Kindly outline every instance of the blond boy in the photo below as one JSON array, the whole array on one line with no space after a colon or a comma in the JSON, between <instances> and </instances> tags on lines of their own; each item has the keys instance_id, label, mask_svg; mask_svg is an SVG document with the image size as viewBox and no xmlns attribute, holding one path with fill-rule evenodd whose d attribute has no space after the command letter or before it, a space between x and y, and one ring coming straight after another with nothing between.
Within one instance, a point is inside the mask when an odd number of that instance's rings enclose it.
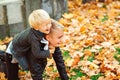
<instances>
[{"instance_id":1,"label":"blond boy","mask_svg":"<svg viewBox=\"0 0 120 80\"><path fill-rule=\"evenodd\" d=\"M41 58L45 58L49 57L50 53L49 49L48 48L47 46L46 50L42 50L41 47L43 47L43 44L40 42L44 39L45 35L49 33L50 32L51 24L52 26L51 21L51 19L47 12L41 9L37 9L39 10L34 10L29 16L28 21L30 25L30 27L21 32L14 37L14 38L10 43L6 51L6 55L8 60L7 61L7 69L8 69L7 71L8 75L7 73L8 80L16 80L18 79L13 79L15 74L17 74L18 70L16 69L18 69L18 65L17 64L13 62L12 64L11 61L11 57L13 57L17 60L19 64L22 68L23 70L27 70L29 69L27 57L29 56L29 53L33 53L35 55L33 56L37 58L37 59ZM45 43L44 44L44 45L48 45L48 42L47 42ZM15 72L11 74L12 70L15 70L13 71ZM13 66L17 68L15 68L13 69ZM16 75L17 77L19 76L17 75Z\"/></svg>"},{"instance_id":2,"label":"blond boy","mask_svg":"<svg viewBox=\"0 0 120 80\"><path fill-rule=\"evenodd\" d=\"M50 56L51 52L56 63L57 68L59 72L60 76L62 80L68 80L68 78L65 67L62 55L60 50L59 45L61 43L63 34L63 29L61 24L56 21L51 19L48 14L48 13L43 10L39 9L40 10L36 10L31 13L28 20L30 25L30 28L27 29L18 34L12 41L10 47L7 48L10 49L11 52L6 53L6 54L11 53L15 57L22 68L24 70L30 70L33 80L42 80L42 75L44 70L47 63L47 58ZM49 49L50 47L50 51Z\"/></svg>"}]
</instances>

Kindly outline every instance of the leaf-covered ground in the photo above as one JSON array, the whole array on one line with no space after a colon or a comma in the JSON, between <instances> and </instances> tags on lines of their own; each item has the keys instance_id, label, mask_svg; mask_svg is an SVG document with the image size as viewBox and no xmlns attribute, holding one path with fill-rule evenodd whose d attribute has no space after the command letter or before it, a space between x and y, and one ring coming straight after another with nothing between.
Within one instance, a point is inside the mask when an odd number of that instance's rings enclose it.
<instances>
[{"instance_id":1,"label":"leaf-covered ground","mask_svg":"<svg viewBox=\"0 0 120 80\"><path fill-rule=\"evenodd\" d=\"M69 13L65 13L61 19L58 21L61 23L65 26L64 29L64 41L62 45L61 43L61 48L62 50L65 63L70 80L120 80L120 1L116 1L108 0L104 3L96 2L94 2L83 4L82 5L80 0L68 0ZM45 80L60 80L58 72L55 66L54 60L52 59L48 59L48 63L46 69L43 76ZM29 72L25 72L20 70L19 73L21 80L31 80L30 74ZM0 49L5 50L7 46L3 44L5 44L11 40L11 38L7 38L8 40L9 41L5 40L7 39L0 41Z\"/></svg>"},{"instance_id":2,"label":"leaf-covered ground","mask_svg":"<svg viewBox=\"0 0 120 80\"><path fill-rule=\"evenodd\" d=\"M64 54L67 55L69 54L70 56L69 58L65 60L66 64L66 66L69 66L69 75L71 80L119 80L120 78L120 1L118 1L108 2L111 0L107 0L105 3L95 2L84 4L80 5L82 4L78 1L80 0L75 0L74 2L74 4L72 0L70 1L69 2L69 13L64 14L60 21L65 27L65 31L64 29L65 35L65 41L61 46L62 49Z\"/></svg>"}]
</instances>

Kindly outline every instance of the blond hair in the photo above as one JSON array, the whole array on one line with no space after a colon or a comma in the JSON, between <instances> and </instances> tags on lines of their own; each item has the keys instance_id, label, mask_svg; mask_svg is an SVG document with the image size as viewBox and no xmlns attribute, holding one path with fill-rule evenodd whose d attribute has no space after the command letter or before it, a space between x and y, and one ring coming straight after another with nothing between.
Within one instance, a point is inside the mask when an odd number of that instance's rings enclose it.
<instances>
[{"instance_id":1,"label":"blond hair","mask_svg":"<svg viewBox=\"0 0 120 80\"><path fill-rule=\"evenodd\" d=\"M41 9L37 9L39 10L34 10L29 16L28 21L31 27L36 29L37 27L38 29L38 25L39 26L47 20L50 20L50 18L49 14L45 11Z\"/></svg>"},{"instance_id":2,"label":"blond hair","mask_svg":"<svg viewBox=\"0 0 120 80\"><path fill-rule=\"evenodd\" d=\"M64 29L64 26L60 23L57 21L53 19L51 19L52 21L52 28L57 28Z\"/></svg>"},{"instance_id":3,"label":"blond hair","mask_svg":"<svg viewBox=\"0 0 120 80\"><path fill-rule=\"evenodd\" d=\"M63 31L64 27L62 24L57 21L52 19L52 26L49 34L51 34L56 31L61 30Z\"/></svg>"}]
</instances>

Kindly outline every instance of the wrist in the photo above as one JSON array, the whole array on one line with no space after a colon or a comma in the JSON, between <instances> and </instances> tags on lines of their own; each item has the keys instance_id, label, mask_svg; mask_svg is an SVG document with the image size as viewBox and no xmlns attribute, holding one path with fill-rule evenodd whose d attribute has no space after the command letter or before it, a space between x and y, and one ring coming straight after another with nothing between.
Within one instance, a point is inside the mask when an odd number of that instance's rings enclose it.
<instances>
[{"instance_id":1,"label":"wrist","mask_svg":"<svg viewBox=\"0 0 120 80\"><path fill-rule=\"evenodd\" d=\"M49 49L54 49L55 47L49 44Z\"/></svg>"},{"instance_id":2,"label":"wrist","mask_svg":"<svg viewBox=\"0 0 120 80\"><path fill-rule=\"evenodd\" d=\"M55 50L55 48L49 48L50 52L50 54L53 54Z\"/></svg>"}]
</instances>

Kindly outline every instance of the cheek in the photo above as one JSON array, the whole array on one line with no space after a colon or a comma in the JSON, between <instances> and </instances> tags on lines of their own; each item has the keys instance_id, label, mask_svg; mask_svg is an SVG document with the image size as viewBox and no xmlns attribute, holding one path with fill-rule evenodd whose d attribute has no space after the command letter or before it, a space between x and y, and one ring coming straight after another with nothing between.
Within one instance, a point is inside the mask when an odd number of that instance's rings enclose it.
<instances>
[{"instance_id":1,"label":"cheek","mask_svg":"<svg viewBox=\"0 0 120 80\"><path fill-rule=\"evenodd\" d=\"M54 41L50 38L49 41L51 43Z\"/></svg>"},{"instance_id":2,"label":"cheek","mask_svg":"<svg viewBox=\"0 0 120 80\"><path fill-rule=\"evenodd\" d=\"M54 38L52 41L52 44L56 45L60 42L58 40Z\"/></svg>"},{"instance_id":3,"label":"cheek","mask_svg":"<svg viewBox=\"0 0 120 80\"><path fill-rule=\"evenodd\" d=\"M53 44L55 43L55 39L50 37L49 40L50 43Z\"/></svg>"},{"instance_id":4,"label":"cheek","mask_svg":"<svg viewBox=\"0 0 120 80\"><path fill-rule=\"evenodd\" d=\"M48 26L49 30L52 26L50 23Z\"/></svg>"},{"instance_id":5,"label":"cheek","mask_svg":"<svg viewBox=\"0 0 120 80\"><path fill-rule=\"evenodd\" d=\"M60 42L59 38L58 40L57 38L55 41L56 44L59 44Z\"/></svg>"}]
</instances>

